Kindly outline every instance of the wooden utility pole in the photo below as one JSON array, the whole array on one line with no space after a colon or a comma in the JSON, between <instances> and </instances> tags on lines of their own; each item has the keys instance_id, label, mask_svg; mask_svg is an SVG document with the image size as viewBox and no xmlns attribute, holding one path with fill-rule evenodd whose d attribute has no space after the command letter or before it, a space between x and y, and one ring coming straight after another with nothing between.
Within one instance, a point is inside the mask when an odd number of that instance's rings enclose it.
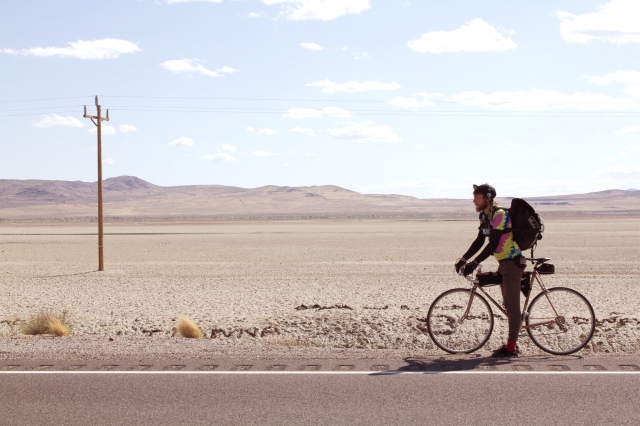
<instances>
[{"instance_id":1,"label":"wooden utility pole","mask_svg":"<svg viewBox=\"0 0 640 426\"><path fill-rule=\"evenodd\" d=\"M103 214L102 183L102 164L101 129L101 121L109 121L109 113L107 108L106 117L101 117L101 107L98 102L98 95L95 98L95 103L97 110L97 116L93 116L87 115L86 104L84 107L84 118L90 118L97 128L97 143L98 179L97 183L98 187L98 235L99 267L99 271L104 271L103 234Z\"/></svg>"}]
</instances>

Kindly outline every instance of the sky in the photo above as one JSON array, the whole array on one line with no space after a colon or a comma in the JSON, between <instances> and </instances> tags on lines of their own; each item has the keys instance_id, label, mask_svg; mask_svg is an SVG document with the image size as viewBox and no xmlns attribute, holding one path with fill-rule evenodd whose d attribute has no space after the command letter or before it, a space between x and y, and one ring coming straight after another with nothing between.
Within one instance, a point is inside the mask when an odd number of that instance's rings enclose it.
<instances>
[{"instance_id":1,"label":"sky","mask_svg":"<svg viewBox=\"0 0 640 426\"><path fill-rule=\"evenodd\" d=\"M402 194L423 198L467 198L474 183L490 182L501 196L542 196L640 187L640 0L540 0L533 2L458 0L115 0L100 2L29 0L0 3L0 179L97 180L96 128L82 113L95 114L95 95L111 119L103 125L103 178L132 175L162 186L218 184L242 187L336 185L364 193Z\"/></svg>"}]
</instances>

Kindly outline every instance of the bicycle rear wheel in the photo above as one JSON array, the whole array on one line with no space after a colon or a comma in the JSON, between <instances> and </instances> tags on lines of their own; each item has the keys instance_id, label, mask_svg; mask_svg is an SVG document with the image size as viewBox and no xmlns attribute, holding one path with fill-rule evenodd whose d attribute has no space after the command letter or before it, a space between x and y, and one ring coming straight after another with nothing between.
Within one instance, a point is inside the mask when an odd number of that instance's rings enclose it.
<instances>
[{"instance_id":1,"label":"bicycle rear wheel","mask_svg":"<svg viewBox=\"0 0 640 426\"><path fill-rule=\"evenodd\" d=\"M595 315L592 307L587 299L575 290L561 287L556 287L548 290L547 294L543 292L537 295L532 301L529 308L529 314L526 319L527 331L533 342L540 348L549 353L559 355L565 355L573 353L583 348L589 341L593 335L595 327ZM541 323L545 323L537 326L530 326Z\"/></svg>"},{"instance_id":2,"label":"bicycle rear wheel","mask_svg":"<svg viewBox=\"0 0 640 426\"><path fill-rule=\"evenodd\" d=\"M453 289L443 293L435 299L429 309L427 317L427 325L430 336L436 345L443 350L450 353L470 353L482 347L488 340L493 330L494 320L491 308L485 299L478 294L474 294L471 307L465 319L460 320L466 310L470 297L470 289Z\"/></svg>"}]
</instances>

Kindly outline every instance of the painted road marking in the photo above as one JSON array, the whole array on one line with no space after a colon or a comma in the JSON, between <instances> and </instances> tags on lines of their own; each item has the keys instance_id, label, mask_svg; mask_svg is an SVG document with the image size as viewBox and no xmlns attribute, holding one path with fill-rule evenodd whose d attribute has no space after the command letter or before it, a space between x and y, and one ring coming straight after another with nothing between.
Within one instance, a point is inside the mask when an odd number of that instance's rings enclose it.
<instances>
[{"instance_id":1,"label":"painted road marking","mask_svg":"<svg viewBox=\"0 0 640 426\"><path fill-rule=\"evenodd\" d=\"M496 370L482 371L379 371L375 372L367 371L254 371L141 371L137 370L129 371L79 371L75 370L65 371L17 371L0 371L0 374L11 375L58 375L62 374L71 375L184 375L374 375L486 375L640 375L640 371L500 371Z\"/></svg>"}]
</instances>

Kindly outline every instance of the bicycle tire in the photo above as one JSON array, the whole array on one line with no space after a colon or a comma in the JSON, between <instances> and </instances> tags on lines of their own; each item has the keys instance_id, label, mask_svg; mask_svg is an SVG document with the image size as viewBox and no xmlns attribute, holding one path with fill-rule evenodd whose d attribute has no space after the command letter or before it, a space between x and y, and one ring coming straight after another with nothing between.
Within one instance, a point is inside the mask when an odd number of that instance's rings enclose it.
<instances>
[{"instance_id":1,"label":"bicycle tire","mask_svg":"<svg viewBox=\"0 0 640 426\"><path fill-rule=\"evenodd\" d=\"M595 313L589 301L581 294L575 290L563 287L548 288L548 293L542 292L535 297L529 306L529 312L526 318L527 332L534 344L544 351L556 355L566 355L574 353L583 348L591 339L595 330ZM538 322L555 320L555 323L533 327L529 326ZM555 309L555 313L551 306L549 300Z\"/></svg>"},{"instance_id":2,"label":"bicycle tire","mask_svg":"<svg viewBox=\"0 0 640 426\"><path fill-rule=\"evenodd\" d=\"M459 319L464 313L468 304L471 289L450 289L438 296L430 306L427 316L427 326L429 334L434 343L441 349L451 354L474 352L483 346L490 338L494 325L493 313L489 304L482 296L476 293L468 316L462 324ZM447 310L447 314L440 313ZM461 326L466 322L466 327Z\"/></svg>"}]
</instances>

